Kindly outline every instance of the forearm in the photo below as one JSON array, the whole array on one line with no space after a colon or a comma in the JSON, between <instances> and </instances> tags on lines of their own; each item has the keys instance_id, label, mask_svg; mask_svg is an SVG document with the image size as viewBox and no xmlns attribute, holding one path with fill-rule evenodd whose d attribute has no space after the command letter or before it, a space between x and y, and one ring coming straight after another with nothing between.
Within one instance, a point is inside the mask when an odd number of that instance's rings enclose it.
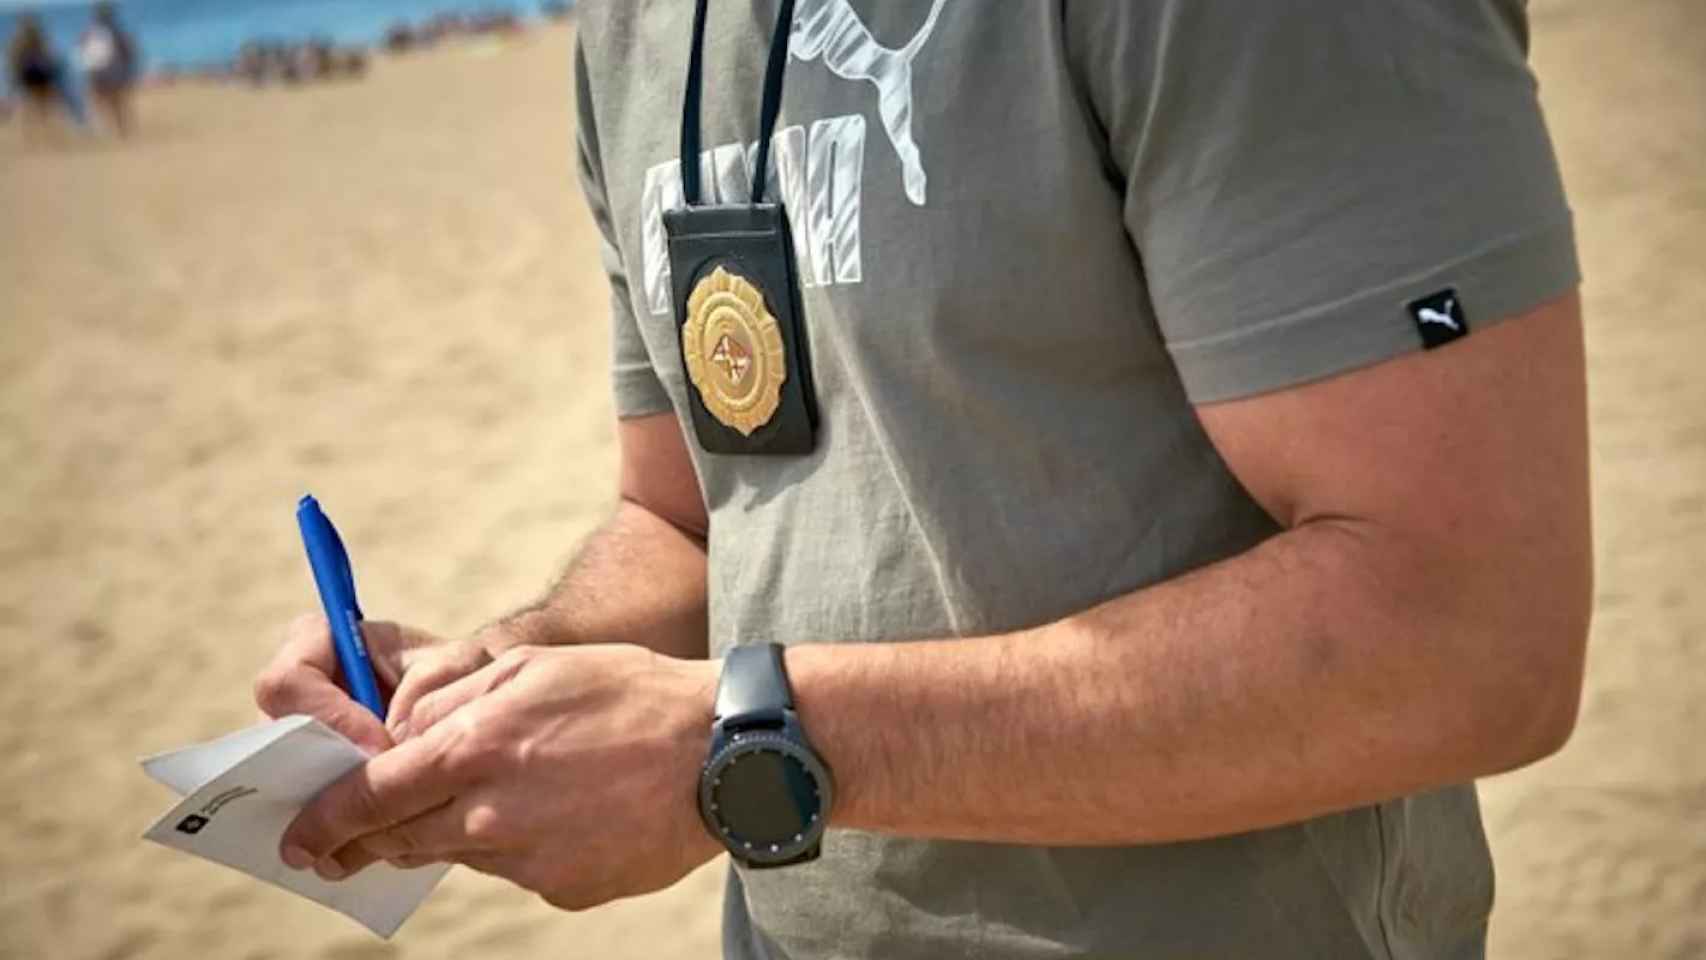
<instances>
[{"instance_id":1,"label":"forearm","mask_svg":"<svg viewBox=\"0 0 1706 960\"><path fill-rule=\"evenodd\" d=\"M1557 693L1546 678L1569 674L1572 643L1560 642L1561 669L1522 661L1511 631L1579 631L1573 610L1520 618L1514 611L1544 609L1477 575L1348 521L1303 525L1237 557L1040 628L986 638L895 644L798 646L788 652L788 666L805 727L838 776L835 824L906 835L1045 844L1101 844L1159 842L1226 834L1288 822L1506 769L1550 751L1573 714L1573 696Z\"/></svg>"},{"instance_id":2,"label":"forearm","mask_svg":"<svg viewBox=\"0 0 1706 960\"><path fill-rule=\"evenodd\" d=\"M551 645L587 642L636 644L679 659L704 659L707 655L706 606L706 558L703 540L636 503L623 499L612 517L590 536L554 586L539 601L508 616L482 631L479 637L493 656L510 646Z\"/></svg>"}]
</instances>

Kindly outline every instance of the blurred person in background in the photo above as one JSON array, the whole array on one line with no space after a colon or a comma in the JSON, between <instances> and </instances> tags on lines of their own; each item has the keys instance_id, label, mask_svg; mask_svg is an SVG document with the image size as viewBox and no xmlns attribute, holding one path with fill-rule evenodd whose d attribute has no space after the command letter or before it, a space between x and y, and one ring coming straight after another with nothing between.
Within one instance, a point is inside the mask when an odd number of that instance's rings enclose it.
<instances>
[{"instance_id":1,"label":"blurred person in background","mask_svg":"<svg viewBox=\"0 0 1706 960\"><path fill-rule=\"evenodd\" d=\"M26 138L37 139L51 135L56 125L56 114L62 109L73 118L77 118L77 103L68 93L66 75L60 60L54 53L39 19L34 14L19 15L14 33L8 45L6 64L9 80L21 99L21 118Z\"/></svg>"},{"instance_id":2,"label":"blurred person in background","mask_svg":"<svg viewBox=\"0 0 1706 960\"><path fill-rule=\"evenodd\" d=\"M1484 955L1494 882L1474 782L1557 751L1576 723L1593 592L1582 330L1574 230L1527 58L1527 17L1521 0L983 4L817 0L716 6L612 1L578 3L579 168L611 283L620 500L548 594L469 639L442 640L388 623L363 625L376 667L392 692L388 727L342 692L324 620L301 619L256 691L269 714L312 713L375 754L319 797L280 839L283 862L337 880L375 861L465 863L574 910L661 888L727 849L723 953L731 960L1125 957L1476 958ZM768 167L759 104L782 115Z\"/></svg>"},{"instance_id":3,"label":"blurred person in background","mask_svg":"<svg viewBox=\"0 0 1706 960\"><path fill-rule=\"evenodd\" d=\"M121 136L128 136L132 126L131 97L140 66L140 57L134 38L118 23L115 5L109 1L96 5L91 22L78 42L78 58L96 105L106 123Z\"/></svg>"}]
</instances>

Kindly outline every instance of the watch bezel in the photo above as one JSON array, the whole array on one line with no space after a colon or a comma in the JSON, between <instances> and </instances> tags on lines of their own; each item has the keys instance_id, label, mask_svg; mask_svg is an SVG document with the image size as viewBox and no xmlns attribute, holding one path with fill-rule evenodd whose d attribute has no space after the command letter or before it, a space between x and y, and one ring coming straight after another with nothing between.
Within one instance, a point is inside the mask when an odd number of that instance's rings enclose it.
<instances>
[{"instance_id":1,"label":"watch bezel","mask_svg":"<svg viewBox=\"0 0 1706 960\"><path fill-rule=\"evenodd\" d=\"M828 768L805 741L796 721L790 715L779 728L749 728L731 732L719 732L710 755L702 769L698 793L699 812L707 829L729 852L731 856L749 866L782 866L815 858L826 827L834 796L833 778ZM723 773L743 757L765 751L778 752L799 762L816 787L819 804L804 829L791 840L770 844L742 840L718 815L714 794Z\"/></svg>"}]
</instances>

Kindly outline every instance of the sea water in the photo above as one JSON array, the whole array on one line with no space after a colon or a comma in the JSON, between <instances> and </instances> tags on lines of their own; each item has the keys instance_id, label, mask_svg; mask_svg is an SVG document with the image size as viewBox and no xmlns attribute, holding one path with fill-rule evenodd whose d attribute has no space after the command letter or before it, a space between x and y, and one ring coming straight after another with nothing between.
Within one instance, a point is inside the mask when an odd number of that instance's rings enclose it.
<instances>
[{"instance_id":1,"label":"sea water","mask_svg":"<svg viewBox=\"0 0 1706 960\"><path fill-rule=\"evenodd\" d=\"M537 15L544 0L120 0L118 18L140 44L145 69L172 67L185 69L228 64L245 42L252 40L295 42L322 36L337 44L374 45L394 23L417 24L438 13L470 14L488 10L509 10L528 18ZM76 41L89 22L92 0L0 0L0 50L10 41L19 13L34 12L43 20L56 55L69 67ZM10 79L0 75L0 90L4 90Z\"/></svg>"}]
</instances>

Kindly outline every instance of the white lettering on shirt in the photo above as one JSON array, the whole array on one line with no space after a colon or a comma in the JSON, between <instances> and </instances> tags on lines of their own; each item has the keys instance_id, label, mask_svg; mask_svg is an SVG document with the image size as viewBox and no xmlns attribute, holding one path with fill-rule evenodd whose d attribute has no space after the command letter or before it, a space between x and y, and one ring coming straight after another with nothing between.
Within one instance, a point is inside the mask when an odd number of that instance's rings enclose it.
<instances>
[{"instance_id":1,"label":"white lettering on shirt","mask_svg":"<svg viewBox=\"0 0 1706 960\"><path fill-rule=\"evenodd\" d=\"M795 124L774 134L767 180L767 196L779 198L788 212L803 287L858 283L862 281L861 202L866 125L863 117L856 114L815 120L809 130ZM684 205L678 158L649 167L644 178L641 199L644 292L647 309L654 315L670 311L671 275L662 212ZM706 204L728 204L750 202L750 186L757 144L730 143L703 151L700 159Z\"/></svg>"}]
</instances>

